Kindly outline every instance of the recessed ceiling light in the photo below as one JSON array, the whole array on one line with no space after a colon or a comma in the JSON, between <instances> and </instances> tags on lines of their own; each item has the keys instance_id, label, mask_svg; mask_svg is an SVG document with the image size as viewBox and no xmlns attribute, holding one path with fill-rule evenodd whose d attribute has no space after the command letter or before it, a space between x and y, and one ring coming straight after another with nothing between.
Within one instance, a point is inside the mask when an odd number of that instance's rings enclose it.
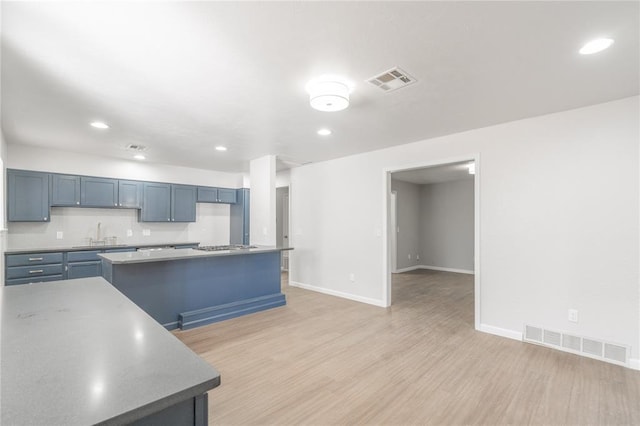
<instances>
[{"instance_id":1,"label":"recessed ceiling light","mask_svg":"<svg viewBox=\"0 0 640 426\"><path fill-rule=\"evenodd\" d=\"M590 41L583 46L579 51L579 53L585 55L597 53L608 48L614 43L614 39L605 38L601 38Z\"/></svg>"},{"instance_id":2,"label":"recessed ceiling light","mask_svg":"<svg viewBox=\"0 0 640 426\"><path fill-rule=\"evenodd\" d=\"M322 128L317 131L317 134L323 136L327 136L332 134L332 132L331 130L326 128Z\"/></svg>"},{"instance_id":3,"label":"recessed ceiling light","mask_svg":"<svg viewBox=\"0 0 640 426\"><path fill-rule=\"evenodd\" d=\"M103 122L97 121L93 121L95 122L91 122L90 125L95 128L102 129L108 129L110 126Z\"/></svg>"},{"instance_id":4,"label":"recessed ceiling light","mask_svg":"<svg viewBox=\"0 0 640 426\"><path fill-rule=\"evenodd\" d=\"M225 151L228 149L224 146L217 146L216 145L215 150L220 151Z\"/></svg>"},{"instance_id":5,"label":"recessed ceiling light","mask_svg":"<svg viewBox=\"0 0 640 426\"><path fill-rule=\"evenodd\" d=\"M141 154L137 154L132 158L139 160L144 160L147 158L143 155Z\"/></svg>"}]
</instances>

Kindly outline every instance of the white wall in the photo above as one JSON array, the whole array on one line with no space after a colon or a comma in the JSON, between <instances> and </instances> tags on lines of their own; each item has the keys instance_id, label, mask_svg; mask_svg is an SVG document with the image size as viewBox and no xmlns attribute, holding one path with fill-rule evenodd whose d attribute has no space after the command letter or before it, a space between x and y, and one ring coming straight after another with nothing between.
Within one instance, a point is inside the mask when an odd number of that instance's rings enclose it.
<instances>
[{"instance_id":1,"label":"white wall","mask_svg":"<svg viewBox=\"0 0 640 426\"><path fill-rule=\"evenodd\" d=\"M400 270L415 267L421 264L421 260L425 258L422 250L421 231L422 227L421 223L425 219L421 211L421 185L411 183L392 179L391 184L391 189L397 192L397 251L396 269Z\"/></svg>"},{"instance_id":2,"label":"white wall","mask_svg":"<svg viewBox=\"0 0 640 426\"><path fill-rule=\"evenodd\" d=\"M473 179L462 180L420 185L420 215L419 234L421 251L422 255L420 264L424 266L474 272L474 183Z\"/></svg>"},{"instance_id":3,"label":"white wall","mask_svg":"<svg viewBox=\"0 0 640 426\"><path fill-rule=\"evenodd\" d=\"M137 219L137 209L105 209L52 207L51 212L51 221L47 223L32 223L12 222L8 224L7 245L8 249L66 247L87 244L89 236L95 238L97 223L101 222L102 236L117 236L117 243L140 244L183 242L199 242L204 245L229 244L230 210L229 205L197 203L196 223L140 223ZM223 187L240 188L243 182L242 174L238 174L122 160L97 156L9 144L7 148L6 167L10 168L105 177ZM142 236L142 229L149 229L152 235ZM63 239L56 239L58 231L63 232ZM125 234L128 229L134 234L130 237Z\"/></svg>"},{"instance_id":4,"label":"white wall","mask_svg":"<svg viewBox=\"0 0 640 426\"><path fill-rule=\"evenodd\" d=\"M8 144L6 168L20 169L105 177L197 185L236 188L243 187L243 175L239 173L230 173L135 161L131 161L99 156L13 144Z\"/></svg>"},{"instance_id":5,"label":"white wall","mask_svg":"<svg viewBox=\"0 0 640 426\"><path fill-rule=\"evenodd\" d=\"M272 154L256 159L250 161L250 178L251 184L250 207L250 227L251 231L250 240L251 244L276 246L276 157Z\"/></svg>"},{"instance_id":6,"label":"white wall","mask_svg":"<svg viewBox=\"0 0 640 426\"><path fill-rule=\"evenodd\" d=\"M7 248L14 249L50 248L79 246L89 244L89 238L96 238L97 226L100 222L100 237L117 237L116 244L144 244L190 242L199 242L203 245L227 245L230 240L230 206L225 204L197 203L196 222L190 223L150 223L138 222L137 209L114 209L55 207L51 209L50 222L36 223L10 222L7 240ZM150 230L150 236L143 236L143 229ZM57 232L62 232L63 239L57 239ZM132 230L132 235L127 237L127 230Z\"/></svg>"},{"instance_id":7,"label":"white wall","mask_svg":"<svg viewBox=\"0 0 640 426\"><path fill-rule=\"evenodd\" d=\"M395 170L478 155L477 174L480 202L480 322L483 329L517 336L527 323L630 345L633 359L640 359L639 228L639 100L638 96L590 107L518 121L295 168L291 172L291 218L293 230L290 277L292 283L377 304L384 302L385 280L382 267L387 261L381 230L386 219L385 170ZM568 308L579 309L580 323L569 323L567 319ZM355 282L350 282L349 273L354 273Z\"/></svg>"}]
</instances>

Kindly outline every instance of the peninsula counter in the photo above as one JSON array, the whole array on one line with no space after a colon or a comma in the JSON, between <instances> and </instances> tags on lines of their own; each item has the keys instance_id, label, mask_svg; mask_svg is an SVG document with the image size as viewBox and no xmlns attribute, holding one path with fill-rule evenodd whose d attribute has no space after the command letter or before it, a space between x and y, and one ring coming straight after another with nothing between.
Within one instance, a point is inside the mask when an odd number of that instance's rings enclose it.
<instances>
[{"instance_id":1,"label":"peninsula counter","mask_svg":"<svg viewBox=\"0 0 640 426\"><path fill-rule=\"evenodd\" d=\"M282 247L262 247L216 251L205 251L190 249L143 252L113 253L100 254L103 260L103 277L167 329L187 329L287 304L284 296L281 292L280 259Z\"/></svg>"},{"instance_id":2,"label":"peninsula counter","mask_svg":"<svg viewBox=\"0 0 640 426\"><path fill-rule=\"evenodd\" d=\"M220 374L100 277L0 287L0 324L1 330L0 377L1 381L0 424L11 425L166 424L179 425L207 425L207 392L220 384Z\"/></svg>"}]
</instances>

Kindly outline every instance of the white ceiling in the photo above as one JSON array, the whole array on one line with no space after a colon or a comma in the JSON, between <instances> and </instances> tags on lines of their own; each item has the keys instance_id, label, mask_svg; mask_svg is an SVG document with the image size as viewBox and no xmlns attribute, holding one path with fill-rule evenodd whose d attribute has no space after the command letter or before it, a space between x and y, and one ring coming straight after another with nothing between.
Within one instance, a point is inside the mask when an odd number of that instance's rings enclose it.
<instances>
[{"instance_id":1,"label":"white ceiling","mask_svg":"<svg viewBox=\"0 0 640 426\"><path fill-rule=\"evenodd\" d=\"M130 143L146 145L148 161L224 171L247 171L249 160L273 153L291 164L314 162L639 94L639 2L446 2L2 2L2 127L8 142L128 158L132 155L123 148ZM311 110L304 87L309 79L325 73L343 74L355 83L351 106L343 112L328 113ZM397 65L420 81L416 84L385 94L364 80ZM597 55L583 56L577 52L583 43L600 35L615 38L613 47ZM89 120L102 119L112 127L103 132L88 126ZM316 129L327 126L334 131L330 137L317 136ZM224 154L212 149L221 143L229 148Z\"/></svg>"}]
</instances>

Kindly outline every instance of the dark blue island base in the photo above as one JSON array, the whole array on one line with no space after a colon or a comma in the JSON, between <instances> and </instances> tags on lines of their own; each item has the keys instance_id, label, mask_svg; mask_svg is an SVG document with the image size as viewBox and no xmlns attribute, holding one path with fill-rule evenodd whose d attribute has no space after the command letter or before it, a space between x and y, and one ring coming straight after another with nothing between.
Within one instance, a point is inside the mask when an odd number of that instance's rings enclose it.
<instances>
[{"instance_id":1,"label":"dark blue island base","mask_svg":"<svg viewBox=\"0 0 640 426\"><path fill-rule=\"evenodd\" d=\"M281 251L277 249L259 249L220 253L209 253L192 250L180 250L176 253L143 254L139 253L117 253L103 256L103 276L115 287L167 329L187 329L285 305L285 296L281 293L280 262Z\"/></svg>"}]
</instances>

